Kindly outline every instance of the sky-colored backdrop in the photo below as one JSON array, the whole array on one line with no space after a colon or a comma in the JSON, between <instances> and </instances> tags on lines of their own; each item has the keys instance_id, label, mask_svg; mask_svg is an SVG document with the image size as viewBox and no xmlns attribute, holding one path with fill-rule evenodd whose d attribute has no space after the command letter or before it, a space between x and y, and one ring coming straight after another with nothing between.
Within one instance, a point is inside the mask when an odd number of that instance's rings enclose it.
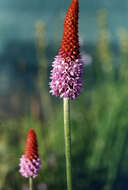
<instances>
[{"instance_id":1,"label":"sky-colored backdrop","mask_svg":"<svg viewBox=\"0 0 128 190\"><path fill-rule=\"evenodd\" d=\"M62 35L63 25L63 21L64 13L68 6L71 1L67 0L30 0L0 0L0 42L1 52L6 43L7 43L11 40L33 40L35 35L35 24L38 20L42 20L46 23L47 41L50 42L56 35L56 33L60 32L60 35L58 35L58 39L60 39ZM128 28L128 24L127 20L128 14L128 0L119 1L121 0L92 0L94 1L86 0L79 0L80 4L80 34L82 38L84 38L86 42L95 42L97 38L97 16L98 10L106 8L108 15L108 24L111 34L111 40L115 40L117 36L117 30L121 27Z\"/></svg>"}]
</instances>

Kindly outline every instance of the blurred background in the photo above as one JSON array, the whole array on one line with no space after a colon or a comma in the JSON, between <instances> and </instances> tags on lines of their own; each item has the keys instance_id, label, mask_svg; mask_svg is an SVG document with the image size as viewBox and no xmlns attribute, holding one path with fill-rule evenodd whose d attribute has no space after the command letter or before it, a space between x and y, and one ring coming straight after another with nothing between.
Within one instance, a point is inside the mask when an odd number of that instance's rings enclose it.
<instances>
[{"instance_id":1,"label":"blurred background","mask_svg":"<svg viewBox=\"0 0 128 190\"><path fill-rule=\"evenodd\" d=\"M29 128L34 128L37 133L40 156L42 160L42 169L39 176L35 181L35 186L34 190L66 190L65 162L64 145L62 100L49 94L49 75L53 58L57 55L60 45L60 41L62 37L64 17L67 8L71 1L59 0L49 1L35 0L24 0L20 1L0 0L0 190L28 190L27 183L29 182L19 174L19 160L24 151L26 136ZM73 190L128 190L128 62L128 24L127 20L128 16L128 0L99 0L93 2L89 0L80 0L79 37L80 35L81 52L84 62L84 74L83 79L84 89L81 95L75 100L71 102L72 147L73 161L72 159L73 173Z\"/></svg>"}]
</instances>

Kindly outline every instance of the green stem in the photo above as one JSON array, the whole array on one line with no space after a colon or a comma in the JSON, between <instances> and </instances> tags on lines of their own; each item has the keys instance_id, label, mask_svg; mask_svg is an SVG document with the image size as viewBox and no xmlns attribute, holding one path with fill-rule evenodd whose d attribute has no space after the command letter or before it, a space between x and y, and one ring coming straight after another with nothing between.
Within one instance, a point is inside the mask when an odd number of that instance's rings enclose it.
<instances>
[{"instance_id":1,"label":"green stem","mask_svg":"<svg viewBox=\"0 0 128 190\"><path fill-rule=\"evenodd\" d=\"M71 136L70 121L70 102L69 98L64 98L64 125L65 141L65 150L66 162L66 166L67 182L67 190L72 190L72 178L71 163Z\"/></svg>"},{"instance_id":2,"label":"green stem","mask_svg":"<svg viewBox=\"0 0 128 190\"><path fill-rule=\"evenodd\" d=\"M29 190L33 190L33 180L31 176L29 179Z\"/></svg>"}]
</instances>

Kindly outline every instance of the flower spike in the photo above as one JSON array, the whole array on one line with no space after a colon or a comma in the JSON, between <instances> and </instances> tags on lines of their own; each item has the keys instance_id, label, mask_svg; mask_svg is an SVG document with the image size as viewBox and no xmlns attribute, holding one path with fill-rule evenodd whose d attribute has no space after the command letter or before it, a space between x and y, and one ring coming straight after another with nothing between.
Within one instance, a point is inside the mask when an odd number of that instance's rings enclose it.
<instances>
[{"instance_id":1,"label":"flower spike","mask_svg":"<svg viewBox=\"0 0 128 190\"><path fill-rule=\"evenodd\" d=\"M38 176L38 173L41 167L41 161L38 155L38 149L36 135L34 130L33 129L29 129L27 138L26 143L25 151L24 156L23 154L20 160L20 165L19 163L20 168L19 173L20 171L21 175L25 177L25 178L29 178L30 177L34 178Z\"/></svg>"},{"instance_id":2,"label":"flower spike","mask_svg":"<svg viewBox=\"0 0 128 190\"><path fill-rule=\"evenodd\" d=\"M78 0L72 0L72 2L68 9L64 22L64 28L63 37L61 42L61 46L59 50L59 54L55 57L55 59L53 63L53 68L51 72L51 77L50 88L51 88L50 92L54 95L58 96L61 98L70 98L75 99L80 93L82 89L82 78L83 66L83 62L80 55L80 49L78 33L78 21L79 5Z\"/></svg>"}]
</instances>

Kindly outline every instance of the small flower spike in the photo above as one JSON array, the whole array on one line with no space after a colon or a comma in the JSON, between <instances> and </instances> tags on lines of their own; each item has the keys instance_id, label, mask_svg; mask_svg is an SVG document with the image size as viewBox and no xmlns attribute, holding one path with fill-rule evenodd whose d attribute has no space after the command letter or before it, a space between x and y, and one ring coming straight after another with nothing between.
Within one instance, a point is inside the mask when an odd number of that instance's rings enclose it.
<instances>
[{"instance_id":1,"label":"small flower spike","mask_svg":"<svg viewBox=\"0 0 128 190\"><path fill-rule=\"evenodd\" d=\"M68 9L65 19L64 24L64 31L60 49L59 50L59 54L56 56L52 66L53 68L51 72L51 75L50 80L51 78L50 86L52 95L58 96L61 98L70 98L75 99L80 93L82 89L82 81L83 63L82 59L80 55L80 48L78 34L78 21L79 5L78 0L72 0L72 2Z\"/></svg>"},{"instance_id":2,"label":"small flower spike","mask_svg":"<svg viewBox=\"0 0 128 190\"><path fill-rule=\"evenodd\" d=\"M20 171L21 175L25 177L25 178L29 178L30 177L34 178L38 176L38 173L41 167L41 161L38 155L38 149L36 135L34 130L33 129L29 129L26 143L25 151L24 156L23 154L20 160L20 165L19 163L20 168L19 173Z\"/></svg>"}]
</instances>

